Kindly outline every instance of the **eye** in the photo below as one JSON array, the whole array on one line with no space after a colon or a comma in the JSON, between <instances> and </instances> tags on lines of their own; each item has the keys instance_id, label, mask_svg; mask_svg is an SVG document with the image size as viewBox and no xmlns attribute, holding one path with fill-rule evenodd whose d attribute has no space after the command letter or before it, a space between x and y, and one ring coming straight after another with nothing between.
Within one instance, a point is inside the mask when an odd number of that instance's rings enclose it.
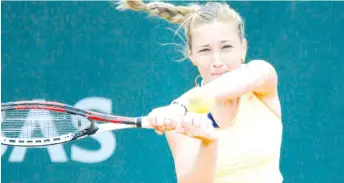
<instances>
[{"instance_id":1,"label":"eye","mask_svg":"<svg viewBox=\"0 0 344 183\"><path fill-rule=\"evenodd\" d=\"M206 52L211 50L208 48L204 48L206 49L202 49L199 51L197 52Z\"/></svg>"},{"instance_id":2,"label":"eye","mask_svg":"<svg viewBox=\"0 0 344 183\"><path fill-rule=\"evenodd\" d=\"M234 47L230 45L225 45L224 47L223 45L223 49L226 49Z\"/></svg>"}]
</instances>

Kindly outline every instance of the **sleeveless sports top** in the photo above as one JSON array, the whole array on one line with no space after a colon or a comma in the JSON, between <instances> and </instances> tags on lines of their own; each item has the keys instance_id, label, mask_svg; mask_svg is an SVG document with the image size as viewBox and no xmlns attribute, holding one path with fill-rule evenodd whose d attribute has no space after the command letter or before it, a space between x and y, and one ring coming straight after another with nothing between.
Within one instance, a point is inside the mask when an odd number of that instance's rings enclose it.
<instances>
[{"instance_id":1,"label":"sleeveless sports top","mask_svg":"<svg viewBox=\"0 0 344 183\"><path fill-rule=\"evenodd\" d=\"M217 162L215 182L218 183L279 183L283 182L283 178L279 168L280 154L280 150L282 138L282 124L281 119L274 114L257 96L252 93L248 93L240 98L240 104L238 112L232 126L225 129L218 129L219 141L217 152ZM209 115L210 119L213 116Z\"/></svg>"}]
</instances>

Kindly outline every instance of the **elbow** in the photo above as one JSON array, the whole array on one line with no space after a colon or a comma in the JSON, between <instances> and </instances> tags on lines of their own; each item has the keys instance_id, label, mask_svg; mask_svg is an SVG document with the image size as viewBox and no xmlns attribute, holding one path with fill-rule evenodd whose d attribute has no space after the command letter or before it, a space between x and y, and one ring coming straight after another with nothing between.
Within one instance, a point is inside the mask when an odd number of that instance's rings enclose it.
<instances>
[{"instance_id":1,"label":"elbow","mask_svg":"<svg viewBox=\"0 0 344 183\"><path fill-rule=\"evenodd\" d=\"M266 61L259 60L255 60L253 61L252 61L248 64L252 74L255 74L251 77L254 79L253 91L258 93L265 94L275 93L277 89L278 81L278 76L277 72L273 66L269 63Z\"/></svg>"}]
</instances>

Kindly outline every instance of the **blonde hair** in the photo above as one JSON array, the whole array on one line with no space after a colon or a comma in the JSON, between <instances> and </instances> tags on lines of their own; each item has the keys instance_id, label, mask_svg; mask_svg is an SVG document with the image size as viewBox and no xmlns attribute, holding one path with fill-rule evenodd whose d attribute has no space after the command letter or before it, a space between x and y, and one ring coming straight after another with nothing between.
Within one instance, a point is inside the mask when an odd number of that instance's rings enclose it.
<instances>
[{"instance_id":1,"label":"blonde hair","mask_svg":"<svg viewBox=\"0 0 344 183\"><path fill-rule=\"evenodd\" d=\"M228 22L235 23L237 27L238 35L240 37L241 41L245 39L244 32L244 28L243 21L240 15L227 4L225 3L213 2L209 2L202 6L198 4L191 4L188 6L176 6L172 4L168 3L160 2L151 2L147 4L140 0L123 0L118 2L117 10L123 10L130 9L136 11L144 11L153 16L159 17L166 20L171 23L178 24L184 28L187 39L189 50L191 47L191 29L201 24L210 23L216 20L224 22Z\"/></svg>"}]
</instances>

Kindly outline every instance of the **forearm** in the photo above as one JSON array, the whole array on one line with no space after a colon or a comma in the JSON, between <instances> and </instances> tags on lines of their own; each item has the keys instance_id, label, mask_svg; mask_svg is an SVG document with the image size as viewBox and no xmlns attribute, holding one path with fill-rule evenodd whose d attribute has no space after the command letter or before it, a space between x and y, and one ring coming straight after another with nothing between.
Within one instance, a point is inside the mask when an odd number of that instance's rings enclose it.
<instances>
[{"instance_id":1,"label":"forearm","mask_svg":"<svg viewBox=\"0 0 344 183\"><path fill-rule=\"evenodd\" d=\"M254 90L260 87L263 83L262 84L263 81L258 73L249 68L242 68L225 74L219 78L208 83L202 87L202 90L209 95L219 100L229 99L233 99L238 97L244 94Z\"/></svg>"}]
</instances>

